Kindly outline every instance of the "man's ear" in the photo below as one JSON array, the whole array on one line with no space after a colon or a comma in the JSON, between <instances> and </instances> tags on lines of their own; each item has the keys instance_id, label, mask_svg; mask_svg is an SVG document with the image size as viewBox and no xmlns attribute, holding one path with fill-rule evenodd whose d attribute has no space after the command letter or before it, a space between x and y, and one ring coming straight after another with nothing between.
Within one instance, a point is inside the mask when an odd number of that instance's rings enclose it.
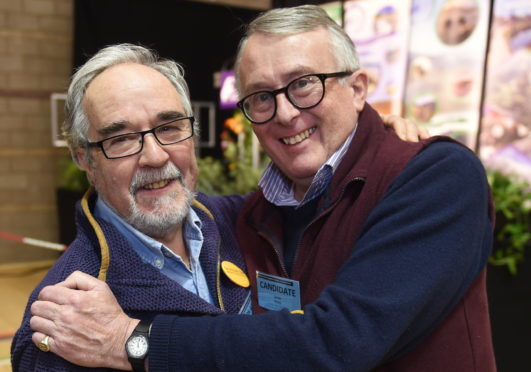
<instances>
[{"instance_id":1,"label":"man's ear","mask_svg":"<svg viewBox=\"0 0 531 372\"><path fill-rule=\"evenodd\" d=\"M92 168L90 165L90 161L89 159L90 155L87 150L80 148L78 148L74 151L78 166L85 172L88 180L91 185L93 185L92 178L93 174L92 173Z\"/></svg>"},{"instance_id":2,"label":"man's ear","mask_svg":"<svg viewBox=\"0 0 531 372\"><path fill-rule=\"evenodd\" d=\"M88 172L89 166L88 155L85 149L84 149L79 148L75 149L75 156L78 164L80 168L86 172Z\"/></svg>"},{"instance_id":3,"label":"man's ear","mask_svg":"<svg viewBox=\"0 0 531 372\"><path fill-rule=\"evenodd\" d=\"M362 69L360 69L355 72L349 77L349 83L353 90L353 97L355 108L360 112L363 108L367 97L368 85L368 77L367 73Z\"/></svg>"},{"instance_id":4,"label":"man's ear","mask_svg":"<svg viewBox=\"0 0 531 372\"><path fill-rule=\"evenodd\" d=\"M91 164L90 156L91 156L88 151L88 150L81 148L77 148L75 151L76 160L79 167L81 169L85 172L90 183L92 184L92 179L93 167Z\"/></svg>"}]
</instances>

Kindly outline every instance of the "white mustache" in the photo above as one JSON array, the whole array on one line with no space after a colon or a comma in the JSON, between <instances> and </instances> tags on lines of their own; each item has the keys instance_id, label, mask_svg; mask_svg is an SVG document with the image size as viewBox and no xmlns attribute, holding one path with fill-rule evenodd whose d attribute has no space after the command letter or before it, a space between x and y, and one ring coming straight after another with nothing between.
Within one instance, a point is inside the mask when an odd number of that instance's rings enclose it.
<instances>
[{"instance_id":1,"label":"white mustache","mask_svg":"<svg viewBox=\"0 0 531 372\"><path fill-rule=\"evenodd\" d=\"M162 168L151 168L139 169L135 174L132 180L130 185L129 190L132 195L135 195L138 190L142 188L146 185L159 181L164 180L178 180L182 185L183 181L182 173L173 163L168 163Z\"/></svg>"}]
</instances>

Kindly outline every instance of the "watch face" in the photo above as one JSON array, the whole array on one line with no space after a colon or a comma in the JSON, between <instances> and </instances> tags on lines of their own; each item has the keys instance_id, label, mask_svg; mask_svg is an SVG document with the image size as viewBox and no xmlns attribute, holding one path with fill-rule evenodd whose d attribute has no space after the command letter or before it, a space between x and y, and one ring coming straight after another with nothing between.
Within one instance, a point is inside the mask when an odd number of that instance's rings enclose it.
<instances>
[{"instance_id":1,"label":"watch face","mask_svg":"<svg viewBox=\"0 0 531 372\"><path fill-rule=\"evenodd\" d=\"M148 342L146 337L142 335L136 335L131 337L127 343L127 350L130 357L137 358L141 358L147 353L148 347Z\"/></svg>"}]
</instances>

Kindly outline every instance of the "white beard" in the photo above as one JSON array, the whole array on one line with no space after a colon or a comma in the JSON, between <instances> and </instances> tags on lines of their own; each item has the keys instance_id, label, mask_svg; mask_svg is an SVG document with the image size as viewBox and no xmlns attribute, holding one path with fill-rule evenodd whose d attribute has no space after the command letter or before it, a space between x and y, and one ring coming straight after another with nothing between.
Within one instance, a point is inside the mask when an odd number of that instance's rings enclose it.
<instances>
[{"instance_id":1,"label":"white beard","mask_svg":"<svg viewBox=\"0 0 531 372\"><path fill-rule=\"evenodd\" d=\"M182 202L177 202L180 193L177 191L158 199L153 203L149 212L145 212L140 210L136 201L132 199L130 205L130 214L125 218L127 222L138 230L147 235L154 238L162 238L177 226L181 225L187 216L190 208L195 197L194 193L192 192L181 183L183 188Z\"/></svg>"},{"instance_id":2,"label":"white beard","mask_svg":"<svg viewBox=\"0 0 531 372\"><path fill-rule=\"evenodd\" d=\"M153 238L161 238L183 223L188 214L196 194L188 189L184 184L182 173L173 163L168 163L162 168L151 168L141 169L136 172L130 184L128 201L129 207L128 215L121 215L106 199L100 192L100 195L111 208L132 226L141 232ZM161 181L162 179L181 183L182 191L175 191L170 194L157 199L153 200L150 205L146 205L148 211L141 210L136 199L136 195L138 190L151 183ZM93 183L97 188L97 179L93 179Z\"/></svg>"}]
</instances>

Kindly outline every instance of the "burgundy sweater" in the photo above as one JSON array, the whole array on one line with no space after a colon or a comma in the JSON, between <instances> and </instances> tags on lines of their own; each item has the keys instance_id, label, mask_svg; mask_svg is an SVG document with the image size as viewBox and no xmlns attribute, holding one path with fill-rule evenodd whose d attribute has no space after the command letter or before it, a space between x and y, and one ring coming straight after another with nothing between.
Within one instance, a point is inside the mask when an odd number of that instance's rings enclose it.
<instances>
[{"instance_id":1,"label":"burgundy sweater","mask_svg":"<svg viewBox=\"0 0 531 372\"><path fill-rule=\"evenodd\" d=\"M361 234L370 214L385 195L391 184L417 154L432 143L451 140L443 137L434 137L419 143L405 143L379 125L379 116L367 105L360 118L360 125L348 152L337 170L327 191L319 200L313 216L299 216L311 221L296 238L285 236L291 234L298 223L294 221L293 210L289 219L284 218L285 212L265 200L260 190L247 201L238 221L237 232L246 261L253 287L253 313L261 313L267 311L258 305L256 271L299 280L301 291L301 302L303 306L316 300L326 286L333 283L339 270L356 246ZM459 297L454 297L443 311L434 318L435 323L440 323L434 332L428 335L429 329L417 329L414 318L410 326L419 335L404 342L397 340L388 357L395 360L388 362L382 359L383 365L377 371L432 371L440 366L446 371L492 371L494 367L485 285L485 273L478 267L467 285L473 285ZM295 250L293 268L287 272L283 259L287 250ZM378 281L381 274L375 266L373 276L365 279L369 281ZM294 247L285 247L285 241L299 243ZM448 369L448 359L455 359L452 368ZM410 280L424 280L412 274ZM395 249L402 249L398 240ZM402 265L398 256L396 265ZM482 231L470 231L478 235Z\"/></svg>"}]
</instances>

